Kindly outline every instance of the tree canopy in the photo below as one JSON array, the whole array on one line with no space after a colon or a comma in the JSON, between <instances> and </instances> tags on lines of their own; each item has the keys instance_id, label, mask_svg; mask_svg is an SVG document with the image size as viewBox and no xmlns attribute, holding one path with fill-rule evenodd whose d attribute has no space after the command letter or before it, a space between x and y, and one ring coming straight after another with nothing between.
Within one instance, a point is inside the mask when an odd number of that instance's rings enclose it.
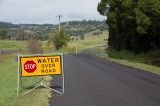
<instances>
[{"instance_id":1,"label":"tree canopy","mask_svg":"<svg viewBox=\"0 0 160 106\"><path fill-rule=\"evenodd\" d=\"M158 0L101 0L97 8L98 12L102 15L107 16L107 19L106 23L108 24L109 28L109 46L110 46L118 50L120 50L127 49L136 53L145 52L156 49L160 49L160 1Z\"/></svg>"},{"instance_id":2,"label":"tree canopy","mask_svg":"<svg viewBox=\"0 0 160 106\"><path fill-rule=\"evenodd\" d=\"M65 32L64 28L61 28L61 29L60 33L58 29L56 29L52 35L50 35L49 41L51 44L52 42L55 48L55 49L59 50L58 49L62 48L62 47L67 45L68 41L70 40L69 35Z\"/></svg>"},{"instance_id":3,"label":"tree canopy","mask_svg":"<svg viewBox=\"0 0 160 106\"><path fill-rule=\"evenodd\" d=\"M0 30L0 39L4 39L2 40L7 39L8 35L7 37L8 31L6 30Z\"/></svg>"}]
</instances>

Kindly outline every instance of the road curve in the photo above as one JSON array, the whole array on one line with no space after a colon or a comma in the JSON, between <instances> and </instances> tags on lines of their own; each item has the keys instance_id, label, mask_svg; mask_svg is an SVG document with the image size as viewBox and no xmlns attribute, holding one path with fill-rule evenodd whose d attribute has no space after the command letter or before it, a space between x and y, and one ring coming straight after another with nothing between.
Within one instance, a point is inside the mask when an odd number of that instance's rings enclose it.
<instances>
[{"instance_id":1,"label":"road curve","mask_svg":"<svg viewBox=\"0 0 160 106\"><path fill-rule=\"evenodd\" d=\"M77 55L65 55L64 57L64 61L65 83L65 92L63 95L59 95L54 92L52 92L52 96L49 101L50 106L160 106L160 76L147 72L129 67L113 63L106 60L101 59L87 55L84 55L81 54Z\"/></svg>"}]
</instances>

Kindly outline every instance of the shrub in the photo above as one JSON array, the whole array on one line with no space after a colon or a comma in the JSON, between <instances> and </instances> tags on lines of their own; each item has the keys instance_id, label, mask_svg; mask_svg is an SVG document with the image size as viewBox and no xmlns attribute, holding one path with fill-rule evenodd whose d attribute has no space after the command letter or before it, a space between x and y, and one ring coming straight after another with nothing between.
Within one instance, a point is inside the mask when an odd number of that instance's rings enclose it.
<instances>
[{"instance_id":1,"label":"shrub","mask_svg":"<svg viewBox=\"0 0 160 106\"><path fill-rule=\"evenodd\" d=\"M42 44L42 43L35 38L30 38L27 42L27 51L30 53L36 54L43 53Z\"/></svg>"},{"instance_id":2,"label":"shrub","mask_svg":"<svg viewBox=\"0 0 160 106\"><path fill-rule=\"evenodd\" d=\"M57 50L63 47L64 45L65 47L70 39L69 35L66 33L64 29L61 29L61 30L59 33L58 29L56 29L53 34L53 35L50 36L49 41L49 42L53 43L53 44L56 49Z\"/></svg>"}]
</instances>

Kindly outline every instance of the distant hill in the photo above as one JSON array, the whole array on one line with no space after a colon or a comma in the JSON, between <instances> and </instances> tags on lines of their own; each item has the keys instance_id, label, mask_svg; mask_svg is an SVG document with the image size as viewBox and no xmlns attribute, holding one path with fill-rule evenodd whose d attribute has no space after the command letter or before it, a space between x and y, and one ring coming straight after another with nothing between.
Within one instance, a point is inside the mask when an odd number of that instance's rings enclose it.
<instances>
[{"instance_id":1,"label":"distant hill","mask_svg":"<svg viewBox=\"0 0 160 106\"><path fill-rule=\"evenodd\" d=\"M58 25L48 24L14 24L6 22L0 22L0 29L4 29L8 31L10 35L9 35L11 39L20 40L24 40L28 37L24 37L27 36L26 32L32 32L38 39L42 40L46 40L50 34L51 33L52 33L54 29L58 28ZM108 30L108 26L106 25L105 21L88 20L84 20L82 21L76 21L62 22L61 24L69 34L71 36L80 36L80 37L87 33L95 31L93 35L97 35L102 33L104 31Z\"/></svg>"},{"instance_id":2,"label":"distant hill","mask_svg":"<svg viewBox=\"0 0 160 106\"><path fill-rule=\"evenodd\" d=\"M94 33L96 34L97 33L97 34L102 32L108 30L108 26L106 25L105 21L88 20L88 21L86 20L82 20L84 21L75 21L63 22L62 24L67 31L71 36L82 36L87 33L88 33L93 31L98 31Z\"/></svg>"},{"instance_id":3,"label":"distant hill","mask_svg":"<svg viewBox=\"0 0 160 106\"><path fill-rule=\"evenodd\" d=\"M87 26L90 27L103 28L106 26L105 20L103 21L89 20L84 20L80 21L71 21L60 23L66 27L75 27L76 28L83 27L83 28Z\"/></svg>"},{"instance_id":4,"label":"distant hill","mask_svg":"<svg viewBox=\"0 0 160 106\"><path fill-rule=\"evenodd\" d=\"M52 31L56 28L57 28L57 25L49 24L14 24L6 22L0 22L0 30L3 29L3 30L7 30L9 35L11 39L20 40L24 40L28 37L24 37L22 36L27 36L26 32L32 32L38 39L43 40L47 39L47 38Z\"/></svg>"},{"instance_id":5,"label":"distant hill","mask_svg":"<svg viewBox=\"0 0 160 106\"><path fill-rule=\"evenodd\" d=\"M0 28L3 29L7 28L5 29L10 28L19 28L27 30L28 29L29 30L30 29L34 30L39 29L54 28L58 25L48 24L14 24L6 22L0 22Z\"/></svg>"},{"instance_id":6,"label":"distant hill","mask_svg":"<svg viewBox=\"0 0 160 106\"><path fill-rule=\"evenodd\" d=\"M19 26L17 25L15 25L11 23L5 22L0 22L0 28L11 28L15 27L14 28Z\"/></svg>"}]
</instances>

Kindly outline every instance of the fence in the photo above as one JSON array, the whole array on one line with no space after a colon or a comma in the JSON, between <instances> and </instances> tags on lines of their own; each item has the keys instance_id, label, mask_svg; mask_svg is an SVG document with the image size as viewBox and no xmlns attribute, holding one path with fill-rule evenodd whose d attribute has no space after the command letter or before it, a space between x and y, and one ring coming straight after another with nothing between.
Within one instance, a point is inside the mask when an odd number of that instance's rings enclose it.
<instances>
[{"instance_id":1,"label":"fence","mask_svg":"<svg viewBox=\"0 0 160 106\"><path fill-rule=\"evenodd\" d=\"M0 55L1 55L14 54L21 52L18 50L0 50Z\"/></svg>"}]
</instances>

